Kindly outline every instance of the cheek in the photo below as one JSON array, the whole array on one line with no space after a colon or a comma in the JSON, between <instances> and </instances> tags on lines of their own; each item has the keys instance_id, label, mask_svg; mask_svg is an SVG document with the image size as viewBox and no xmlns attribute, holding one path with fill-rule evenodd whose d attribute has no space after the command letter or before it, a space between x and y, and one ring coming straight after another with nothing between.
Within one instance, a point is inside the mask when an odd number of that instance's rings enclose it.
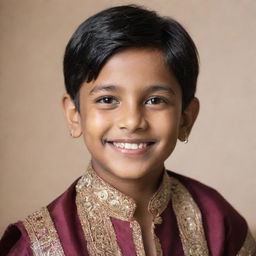
<instances>
[{"instance_id":1,"label":"cheek","mask_svg":"<svg viewBox=\"0 0 256 256\"><path fill-rule=\"evenodd\" d=\"M155 115L151 115L150 120L151 118L151 124L154 128L154 130L158 130L160 135L170 137L174 136L178 133L180 121L180 115L177 111L173 110L170 110L163 113L156 113Z\"/></svg>"},{"instance_id":2,"label":"cheek","mask_svg":"<svg viewBox=\"0 0 256 256\"><path fill-rule=\"evenodd\" d=\"M163 151L162 152L164 160L166 160L172 153L176 145L179 133L180 115L180 114L174 111L170 111L169 113L161 117L158 118L162 120L158 120L159 127L159 133L161 137L162 135L162 147Z\"/></svg>"},{"instance_id":3,"label":"cheek","mask_svg":"<svg viewBox=\"0 0 256 256\"><path fill-rule=\"evenodd\" d=\"M110 121L111 120L106 113L101 112L97 111L91 111L87 114L83 116L85 117L82 119L82 128L85 136L88 137L98 137L103 135L108 129L111 126Z\"/></svg>"}]
</instances>

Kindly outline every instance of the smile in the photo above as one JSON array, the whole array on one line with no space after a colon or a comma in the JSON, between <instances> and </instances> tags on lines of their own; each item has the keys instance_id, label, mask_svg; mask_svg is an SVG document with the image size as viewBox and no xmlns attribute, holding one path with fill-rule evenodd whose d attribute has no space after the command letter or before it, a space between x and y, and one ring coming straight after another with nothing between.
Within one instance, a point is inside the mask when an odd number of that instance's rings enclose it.
<instances>
[{"instance_id":1,"label":"smile","mask_svg":"<svg viewBox=\"0 0 256 256\"><path fill-rule=\"evenodd\" d=\"M107 144L113 149L118 152L128 156L134 156L143 154L149 151L150 150L151 146L155 144L155 142L150 142L135 140L123 140L125 141L120 140L116 141L116 140L114 141L108 141Z\"/></svg>"},{"instance_id":2,"label":"smile","mask_svg":"<svg viewBox=\"0 0 256 256\"><path fill-rule=\"evenodd\" d=\"M113 145L116 147L124 149L131 149L133 150L145 148L149 145L146 143L121 143L113 142Z\"/></svg>"}]
</instances>

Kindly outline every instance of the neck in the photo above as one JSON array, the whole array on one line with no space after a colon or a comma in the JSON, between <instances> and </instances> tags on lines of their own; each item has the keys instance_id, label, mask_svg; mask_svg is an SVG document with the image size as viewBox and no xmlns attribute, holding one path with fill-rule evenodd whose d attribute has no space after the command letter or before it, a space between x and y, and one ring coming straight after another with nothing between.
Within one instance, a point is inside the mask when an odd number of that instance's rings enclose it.
<instances>
[{"instance_id":1,"label":"neck","mask_svg":"<svg viewBox=\"0 0 256 256\"><path fill-rule=\"evenodd\" d=\"M157 190L159 186L161 179L162 175L162 171L159 175L149 175L148 177L144 177L140 179L136 180L126 180L117 182L112 184L116 189L132 198L136 203L137 205L138 206L144 203L148 204L149 201Z\"/></svg>"}]
</instances>

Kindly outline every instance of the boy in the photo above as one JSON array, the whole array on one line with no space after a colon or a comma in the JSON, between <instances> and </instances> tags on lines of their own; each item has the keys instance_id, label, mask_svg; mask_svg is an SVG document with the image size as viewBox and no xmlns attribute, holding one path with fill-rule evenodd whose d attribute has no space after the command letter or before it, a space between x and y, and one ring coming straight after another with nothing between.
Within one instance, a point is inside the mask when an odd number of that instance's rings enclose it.
<instances>
[{"instance_id":1,"label":"boy","mask_svg":"<svg viewBox=\"0 0 256 256\"><path fill-rule=\"evenodd\" d=\"M245 221L216 191L194 180L165 170L164 163L174 150L177 140L186 141L199 111L199 102L195 95L196 85L199 67L196 47L187 32L175 20L159 17L153 12L134 6L121 6L108 9L93 16L81 24L68 43L64 59L64 74L67 93L63 98L63 105L71 135L76 138L82 136L92 158L86 173L62 195L48 206L27 217L24 222L19 222L9 227L2 239L0 248L3 255L146 255L152 256L159 255L254 255L256 246Z\"/></svg>"}]
</instances>

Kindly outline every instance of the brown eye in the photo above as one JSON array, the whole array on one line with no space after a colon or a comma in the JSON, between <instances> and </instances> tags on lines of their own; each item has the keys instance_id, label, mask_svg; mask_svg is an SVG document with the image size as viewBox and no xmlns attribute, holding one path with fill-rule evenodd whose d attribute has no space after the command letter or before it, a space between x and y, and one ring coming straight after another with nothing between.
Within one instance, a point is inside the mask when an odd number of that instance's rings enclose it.
<instances>
[{"instance_id":1,"label":"brown eye","mask_svg":"<svg viewBox=\"0 0 256 256\"><path fill-rule=\"evenodd\" d=\"M96 100L97 103L106 104L118 104L119 102L118 100L111 96L105 96L103 97L102 97Z\"/></svg>"},{"instance_id":2,"label":"brown eye","mask_svg":"<svg viewBox=\"0 0 256 256\"><path fill-rule=\"evenodd\" d=\"M167 101L161 97L153 97L149 99L146 101L146 104L153 105L165 103L167 103Z\"/></svg>"}]
</instances>

